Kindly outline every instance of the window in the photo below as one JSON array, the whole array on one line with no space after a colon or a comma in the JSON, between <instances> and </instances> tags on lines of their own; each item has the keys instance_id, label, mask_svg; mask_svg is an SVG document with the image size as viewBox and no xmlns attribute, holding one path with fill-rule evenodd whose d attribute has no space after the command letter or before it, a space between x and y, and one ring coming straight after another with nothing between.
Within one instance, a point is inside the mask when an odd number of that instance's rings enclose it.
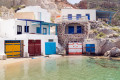
<instances>
[{"instance_id":1,"label":"window","mask_svg":"<svg viewBox=\"0 0 120 80\"><path fill-rule=\"evenodd\" d=\"M54 40L52 39L47 40L50 42L54 42Z\"/></svg>"},{"instance_id":2,"label":"window","mask_svg":"<svg viewBox=\"0 0 120 80\"><path fill-rule=\"evenodd\" d=\"M77 33L82 33L82 29L81 26L77 26Z\"/></svg>"},{"instance_id":3,"label":"window","mask_svg":"<svg viewBox=\"0 0 120 80\"><path fill-rule=\"evenodd\" d=\"M72 20L72 14L68 14L68 20Z\"/></svg>"},{"instance_id":4,"label":"window","mask_svg":"<svg viewBox=\"0 0 120 80\"><path fill-rule=\"evenodd\" d=\"M70 34L74 34L74 26L69 26L68 33Z\"/></svg>"},{"instance_id":5,"label":"window","mask_svg":"<svg viewBox=\"0 0 120 80\"><path fill-rule=\"evenodd\" d=\"M22 34L22 26L21 25L17 25L17 34Z\"/></svg>"},{"instance_id":6,"label":"window","mask_svg":"<svg viewBox=\"0 0 120 80\"><path fill-rule=\"evenodd\" d=\"M88 18L89 21L90 19L90 14L86 14L86 15Z\"/></svg>"},{"instance_id":7,"label":"window","mask_svg":"<svg viewBox=\"0 0 120 80\"><path fill-rule=\"evenodd\" d=\"M43 28L43 34L46 35L47 33L47 28Z\"/></svg>"},{"instance_id":8,"label":"window","mask_svg":"<svg viewBox=\"0 0 120 80\"><path fill-rule=\"evenodd\" d=\"M28 33L29 31L29 26L25 26L25 32Z\"/></svg>"},{"instance_id":9,"label":"window","mask_svg":"<svg viewBox=\"0 0 120 80\"><path fill-rule=\"evenodd\" d=\"M76 16L76 20L79 20L81 18L81 14L77 14Z\"/></svg>"}]
</instances>

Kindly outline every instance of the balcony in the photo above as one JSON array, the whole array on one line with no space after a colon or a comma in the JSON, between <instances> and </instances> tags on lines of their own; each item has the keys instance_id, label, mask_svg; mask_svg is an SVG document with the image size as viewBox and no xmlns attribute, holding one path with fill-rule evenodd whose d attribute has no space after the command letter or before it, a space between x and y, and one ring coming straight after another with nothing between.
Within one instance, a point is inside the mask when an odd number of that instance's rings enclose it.
<instances>
[{"instance_id":1,"label":"balcony","mask_svg":"<svg viewBox=\"0 0 120 80\"><path fill-rule=\"evenodd\" d=\"M86 16L81 16L81 18L79 18L76 16L72 16L71 18L67 16L61 16L63 17L56 18L55 22L58 23L67 22L71 23L69 22L88 22L88 17Z\"/></svg>"}]
</instances>

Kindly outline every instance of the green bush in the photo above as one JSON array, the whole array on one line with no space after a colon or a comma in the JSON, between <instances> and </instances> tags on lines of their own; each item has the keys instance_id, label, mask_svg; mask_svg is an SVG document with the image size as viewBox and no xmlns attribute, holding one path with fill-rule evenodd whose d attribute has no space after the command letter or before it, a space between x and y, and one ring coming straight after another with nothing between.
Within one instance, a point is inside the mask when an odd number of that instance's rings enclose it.
<instances>
[{"instance_id":1,"label":"green bush","mask_svg":"<svg viewBox=\"0 0 120 80\"><path fill-rule=\"evenodd\" d=\"M117 32L120 32L120 28L116 27L112 27L111 29Z\"/></svg>"},{"instance_id":2,"label":"green bush","mask_svg":"<svg viewBox=\"0 0 120 80\"><path fill-rule=\"evenodd\" d=\"M106 36L106 34L102 33L101 31L96 37L98 39L107 37Z\"/></svg>"}]
</instances>

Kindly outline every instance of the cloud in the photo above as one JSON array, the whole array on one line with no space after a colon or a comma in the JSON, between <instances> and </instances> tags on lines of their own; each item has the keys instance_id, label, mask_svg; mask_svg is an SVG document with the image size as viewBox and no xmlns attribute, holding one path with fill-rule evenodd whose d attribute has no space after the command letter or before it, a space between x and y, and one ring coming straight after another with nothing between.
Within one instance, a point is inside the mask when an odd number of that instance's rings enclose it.
<instances>
[{"instance_id":1,"label":"cloud","mask_svg":"<svg viewBox=\"0 0 120 80\"><path fill-rule=\"evenodd\" d=\"M68 2L72 4L78 3L82 0L67 0Z\"/></svg>"}]
</instances>

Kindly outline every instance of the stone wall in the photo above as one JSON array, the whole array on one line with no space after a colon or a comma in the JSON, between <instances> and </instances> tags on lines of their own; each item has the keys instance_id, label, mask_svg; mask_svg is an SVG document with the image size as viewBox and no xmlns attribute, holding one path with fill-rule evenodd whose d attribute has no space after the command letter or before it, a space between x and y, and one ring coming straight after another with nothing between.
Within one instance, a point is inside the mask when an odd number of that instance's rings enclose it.
<instances>
[{"instance_id":1,"label":"stone wall","mask_svg":"<svg viewBox=\"0 0 120 80\"><path fill-rule=\"evenodd\" d=\"M68 23L70 22L64 23L65 22L61 23L58 27L58 42L65 48L67 48L67 44L70 42L82 42L83 44L84 40L85 38L86 40L88 33L89 29L89 25L86 21L86 23L76 23L78 22L74 23ZM84 32L81 34L65 34L65 28L69 25L71 24L74 25L78 24L76 25L81 25Z\"/></svg>"}]
</instances>

